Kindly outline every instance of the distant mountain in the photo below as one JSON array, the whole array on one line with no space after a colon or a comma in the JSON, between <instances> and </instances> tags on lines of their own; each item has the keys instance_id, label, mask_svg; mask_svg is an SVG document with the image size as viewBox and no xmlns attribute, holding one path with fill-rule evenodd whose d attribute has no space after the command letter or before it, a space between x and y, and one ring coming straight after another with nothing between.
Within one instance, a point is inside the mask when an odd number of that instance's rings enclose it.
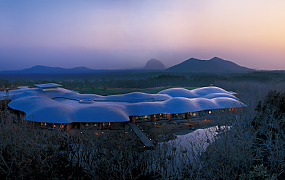
<instances>
[{"instance_id":1,"label":"distant mountain","mask_svg":"<svg viewBox=\"0 0 285 180\"><path fill-rule=\"evenodd\" d=\"M165 65L160 61L155 59L152 59L148 60L144 68L145 69L165 69Z\"/></svg>"},{"instance_id":2,"label":"distant mountain","mask_svg":"<svg viewBox=\"0 0 285 180\"><path fill-rule=\"evenodd\" d=\"M240 66L233 62L216 57L211 58L213 59L207 60L203 60L192 58L189 59L179 64L173 66L167 69L167 71L178 72L242 72L253 71L253 69L248 69L250 68Z\"/></svg>"},{"instance_id":3,"label":"distant mountain","mask_svg":"<svg viewBox=\"0 0 285 180\"><path fill-rule=\"evenodd\" d=\"M38 65L30 68L27 68L22 70L8 71L1 71L0 74L78 74L89 73L93 73L97 71L95 70L84 67L77 67L68 69L64 68L56 67L51 67Z\"/></svg>"}]
</instances>

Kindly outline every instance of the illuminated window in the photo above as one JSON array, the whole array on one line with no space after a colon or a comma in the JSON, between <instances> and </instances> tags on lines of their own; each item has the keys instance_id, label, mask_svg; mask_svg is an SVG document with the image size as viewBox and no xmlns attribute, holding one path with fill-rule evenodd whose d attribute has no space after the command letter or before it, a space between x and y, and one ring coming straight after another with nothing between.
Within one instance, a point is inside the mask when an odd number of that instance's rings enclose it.
<instances>
[{"instance_id":1,"label":"illuminated window","mask_svg":"<svg viewBox=\"0 0 285 180\"><path fill-rule=\"evenodd\" d=\"M111 125L110 121L109 123L109 127Z\"/></svg>"},{"instance_id":2,"label":"illuminated window","mask_svg":"<svg viewBox=\"0 0 285 180\"><path fill-rule=\"evenodd\" d=\"M94 126L97 127L97 123L95 123Z\"/></svg>"},{"instance_id":3,"label":"illuminated window","mask_svg":"<svg viewBox=\"0 0 285 180\"><path fill-rule=\"evenodd\" d=\"M56 127L55 123L53 126L54 127Z\"/></svg>"},{"instance_id":4,"label":"illuminated window","mask_svg":"<svg viewBox=\"0 0 285 180\"><path fill-rule=\"evenodd\" d=\"M46 126L46 123L43 124Z\"/></svg>"},{"instance_id":5,"label":"illuminated window","mask_svg":"<svg viewBox=\"0 0 285 180\"><path fill-rule=\"evenodd\" d=\"M43 126L43 122L41 122L41 126Z\"/></svg>"},{"instance_id":6,"label":"illuminated window","mask_svg":"<svg viewBox=\"0 0 285 180\"><path fill-rule=\"evenodd\" d=\"M192 116L196 116L196 112L194 112L193 111Z\"/></svg>"},{"instance_id":7,"label":"illuminated window","mask_svg":"<svg viewBox=\"0 0 285 180\"><path fill-rule=\"evenodd\" d=\"M209 111L209 115L210 114L213 112Z\"/></svg>"},{"instance_id":8,"label":"illuminated window","mask_svg":"<svg viewBox=\"0 0 285 180\"><path fill-rule=\"evenodd\" d=\"M89 124L87 122L85 126L89 126Z\"/></svg>"}]
</instances>

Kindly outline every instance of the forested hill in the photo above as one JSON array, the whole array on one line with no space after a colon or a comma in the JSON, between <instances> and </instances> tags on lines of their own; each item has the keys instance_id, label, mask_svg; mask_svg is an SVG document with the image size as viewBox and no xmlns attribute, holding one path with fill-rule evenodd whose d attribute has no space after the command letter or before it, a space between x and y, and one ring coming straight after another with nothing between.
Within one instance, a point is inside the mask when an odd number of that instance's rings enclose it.
<instances>
[{"instance_id":1,"label":"forested hill","mask_svg":"<svg viewBox=\"0 0 285 180\"><path fill-rule=\"evenodd\" d=\"M51 67L39 65L35 66L33 66L33 67L20 70L10 71L1 71L0 74L73 74L90 73L95 73L96 71L92 69L90 69L86 67L77 67L68 69L59 67Z\"/></svg>"},{"instance_id":2,"label":"forested hill","mask_svg":"<svg viewBox=\"0 0 285 180\"><path fill-rule=\"evenodd\" d=\"M209 60L203 60L192 58L189 59L179 64L173 66L167 69L167 71L176 72L213 72L211 73L218 72L242 72L255 71L252 69L248 69L250 68L240 66L233 62L216 57L213 58Z\"/></svg>"}]
</instances>

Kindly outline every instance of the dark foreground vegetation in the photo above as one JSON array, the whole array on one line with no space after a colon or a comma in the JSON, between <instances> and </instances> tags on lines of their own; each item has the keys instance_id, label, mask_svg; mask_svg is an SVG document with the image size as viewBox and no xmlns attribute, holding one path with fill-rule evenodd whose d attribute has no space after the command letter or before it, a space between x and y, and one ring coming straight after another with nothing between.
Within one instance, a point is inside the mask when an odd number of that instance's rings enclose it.
<instances>
[{"instance_id":1,"label":"dark foreground vegetation","mask_svg":"<svg viewBox=\"0 0 285 180\"><path fill-rule=\"evenodd\" d=\"M83 179L281 179L285 179L285 84L282 79L283 74L275 78L271 75L267 75L271 80L248 80L210 79L212 84L230 91L238 92L238 98L248 106L243 114L231 115L222 118L217 121L218 128L225 124L231 128L221 128L214 141L207 141L208 147L199 153L179 149L175 144L158 144L154 150L145 150L140 148L142 145L131 131L127 129L127 133L123 130L109 134L105 132L101 133L86 130L69 132L53 131L45 131L38 129L33 129L20 118L12 116L1 110L0 119L0 179L52 179L61 178L72 179L76 178ZM131 88L132 85L117 85L111 86L112 82L122 82L117 80L106 80L88 80L60 81L65 88L74 89L94 88L94 92L103 92L105 83L105 91L116 91L111 88ZM181 75L170 76L159 76L149 77L149 81L158 83L148 87L172 86L195 87L187 76ZM30 82L8 81L2 80L1 88L13 88L20 85L26 85L31 86L35 83L40 83L45 81ZM189 142L188 147L197 147L198 143ZM137 81L143 84L148 82L146 78ZM204 83L208 83L209 77L205 77L205 81L199 80ZM163 77L166 81L155 80ZM159 83L169 83L164 85ZM265 78L266 74L261 76Z\"/></svg>"}]
</instances>

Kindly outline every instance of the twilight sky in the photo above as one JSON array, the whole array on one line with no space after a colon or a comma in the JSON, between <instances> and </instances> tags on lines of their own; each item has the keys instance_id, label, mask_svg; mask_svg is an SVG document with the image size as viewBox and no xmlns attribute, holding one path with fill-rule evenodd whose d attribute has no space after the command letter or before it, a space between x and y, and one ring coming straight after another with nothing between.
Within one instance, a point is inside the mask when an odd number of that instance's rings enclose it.
<instances>
[{"instance_id":1,"label":"twilight sky","mask_svg":"<svg viewBox=\"0 0 285 180\"><path fill-rule=\"evenodd\" d=\"M285 0L171 0L24 0L0 0L0 71L22 69L37 65L56 66L68 68L80 66L84 66L95 69L115 69L143 67L148 59L154 58L160 60L168 67L179 63L191 57L202 59L209 59L215 56L232 61L240 65L260 69L285 69Z\"/></svg>"}]
</instances>

